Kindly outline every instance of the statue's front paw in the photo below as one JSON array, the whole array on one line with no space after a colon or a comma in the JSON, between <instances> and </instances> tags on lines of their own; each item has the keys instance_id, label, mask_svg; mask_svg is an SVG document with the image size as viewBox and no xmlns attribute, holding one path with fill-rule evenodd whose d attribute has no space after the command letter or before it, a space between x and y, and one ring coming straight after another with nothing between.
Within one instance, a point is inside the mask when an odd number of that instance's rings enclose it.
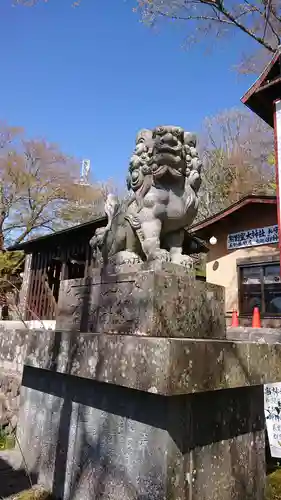
<instances>
[{"instance_id":1,"label":"statue's front paw","mask_svg":"<svg viewBox=\"0 0 281 500\"><path fill-rule=\"evenodd\" d=\"M188 269L192 269L193 267L193 260L190 256L186 255L179 254L172 256L171 261L175 264L181 265L182 266Z\"/></svg>"},{"instance_id":2,"label":"statue's front paw","mask_svg":"<svg viewBox=\"0 0 281 500\"><path fill-rule=\"evenodd\" d=\"M170 256L169 252L163 249L158 249L152 253L151 254L148 258L148 261L168 262L170 262Z\"/></svg>"},{"instance_id":3,"label":"statue's front paw","mask_svg":"<svg viewBox=\"0 0 281 500\"><path fill-rule=\"evenodd\" d=\"M184 255L182 255L180 260L180 264L188 269L193 269L193 260L190 256Z\"/></svg>"},{"instance_id":4,"label":"statue's front paw","mask_svg":"<svg viewBox=\"0 0 281 500\"><path fill-rule=\"evenodd\" d=\"M111 264L122 266L120 265L134 265L139 264L143 262L140 256L134 252L126 250L122 251L120 251L113 256L110 260Z\"/></svg>"}]
</instances>

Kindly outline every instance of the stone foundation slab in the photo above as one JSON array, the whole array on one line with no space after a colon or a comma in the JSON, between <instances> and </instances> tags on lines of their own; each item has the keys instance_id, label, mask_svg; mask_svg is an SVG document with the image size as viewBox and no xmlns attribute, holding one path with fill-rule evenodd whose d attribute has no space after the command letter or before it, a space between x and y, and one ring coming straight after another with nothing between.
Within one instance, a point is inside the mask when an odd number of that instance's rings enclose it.
<instances>
[{"instance_id":1,"label":"stone foundation slab","mask_svg":"<svg viewBox=\"0 0 281 500\"><path fill-rule=\"evenodd\" d=\"M32 331L30 335L30 341L27 352L26 365L34 367L118 385L134 389L165 395L183 394L264 384L281 380L281 344L262 344L253 342L191 339L176 339L141 337L124 335L104 335L100 334L45 331L43 336L41 331Z\"/></svg>"},{"instance_id":2,"label":"stone foundation slab","mask_svg":"<svg viewBox=\"0 0 281 500\"><path fill-rule=\"evenodd\" d=\"M73 376L25 366L23 377L20 418L19 438L29 470L37 474L40 483L62 500L99 500L263 500L263 489L265 477L263 395L262 386L167 397Z\"/></svg>"}]
</instances>

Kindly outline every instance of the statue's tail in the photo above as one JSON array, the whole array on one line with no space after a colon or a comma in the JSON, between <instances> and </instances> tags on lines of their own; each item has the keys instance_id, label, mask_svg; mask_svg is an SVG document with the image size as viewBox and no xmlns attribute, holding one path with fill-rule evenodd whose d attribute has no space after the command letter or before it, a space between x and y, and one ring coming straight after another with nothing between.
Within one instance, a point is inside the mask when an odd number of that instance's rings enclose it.
<instances>
[{"instance_id":1,"label":"statue's tail","mask_svg":"<svg viewBox=\"0 0 281 500\"><path fill-rule=\"evenodd\" d=\"M111 228L113 220L119 210L120 205L117 196L113 195L114 194L109 193L106 200L105 205L105 212L108 218L108 222L106 228L106 232L108 232Z\"/></svg>"}]
</instances>

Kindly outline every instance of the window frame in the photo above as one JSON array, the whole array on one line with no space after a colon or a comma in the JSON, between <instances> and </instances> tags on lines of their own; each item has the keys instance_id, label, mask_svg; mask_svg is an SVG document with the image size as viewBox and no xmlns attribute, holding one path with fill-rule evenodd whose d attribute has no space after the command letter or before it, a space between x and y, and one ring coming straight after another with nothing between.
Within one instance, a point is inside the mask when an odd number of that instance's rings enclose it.
<instances>
[{"instance_id":1,"label":"window frame","mask_svg":"<svg viewBox=\"0 0 281 500\"><path fill-rule=\"evenodd\" d=\"M260 313L262 317L281 317L281 312L272 313L268 312L265 312L265 303L266 305L265 296L265 282L264 284L265 271L264 271L266 267L277 265L280 267L280 260L276 257L274 258L270 258L266 261L263 257L263 260L252 261L252 259L248 261L237 262L237 267L238 289L238 296L239 312L240 316L247 317L251 315L251 312L243 312L243 295L242 290L243 286L242 279L242 275L243 269L248 268L256 267L260 268L261 292L261 303L262 305Z\"/></svg>"}]
</instances>

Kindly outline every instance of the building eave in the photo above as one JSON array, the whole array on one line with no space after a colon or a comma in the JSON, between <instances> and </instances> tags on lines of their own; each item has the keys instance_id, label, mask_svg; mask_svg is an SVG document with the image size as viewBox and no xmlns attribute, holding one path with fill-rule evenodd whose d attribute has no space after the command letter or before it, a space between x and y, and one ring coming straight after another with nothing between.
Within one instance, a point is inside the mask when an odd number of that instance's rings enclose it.
<instances>
[{"instance_id":1,"label":"building eave","mask_svg":"<svg viewBox=\"0 0 281 500\"><path fill-rule=\"evenodd\" d=\"M56 240L60 240L76 234L85 230L89 230L93 229L93 233L97 226L105 225L107 221L107 216L100 216L84 223L77 225L49 234L45 235L32 239L13 245L7 248L8 251L22 250L27 253L32 252L35 247L44 245L44 243L49 245L50 244L55 243Z\"/></svg>"},{"instance_id":2,"label":"building eave","mask_svg":"<svg viewBox=\"0 0 281 500\"><path fill-rule=\"evenodd\" d=\"M256 114L270 126L274 127L274 102L281 97L281 66L280 62L281 54L281 50L279 46L277 50L261 74L242 97L241 102Z\"/></svg>"},{"instance_id":3,"label":"building eave","mask_svg":"<svg viewBox=\"0 0 281 500\"><path fill-rule=\"evenodd\" d=\"M243 208L248 205L253 204L268 204L275 205L277 204L277 200L276 196L267 196L249 195L244 197L237 202L231 205L223 210L204 220L195 224L191 227L189 231L191 234L195 234L200 231L204 229L209 228L214 224L224 219L235 212Z\"/></svg>"}]
</instances>

